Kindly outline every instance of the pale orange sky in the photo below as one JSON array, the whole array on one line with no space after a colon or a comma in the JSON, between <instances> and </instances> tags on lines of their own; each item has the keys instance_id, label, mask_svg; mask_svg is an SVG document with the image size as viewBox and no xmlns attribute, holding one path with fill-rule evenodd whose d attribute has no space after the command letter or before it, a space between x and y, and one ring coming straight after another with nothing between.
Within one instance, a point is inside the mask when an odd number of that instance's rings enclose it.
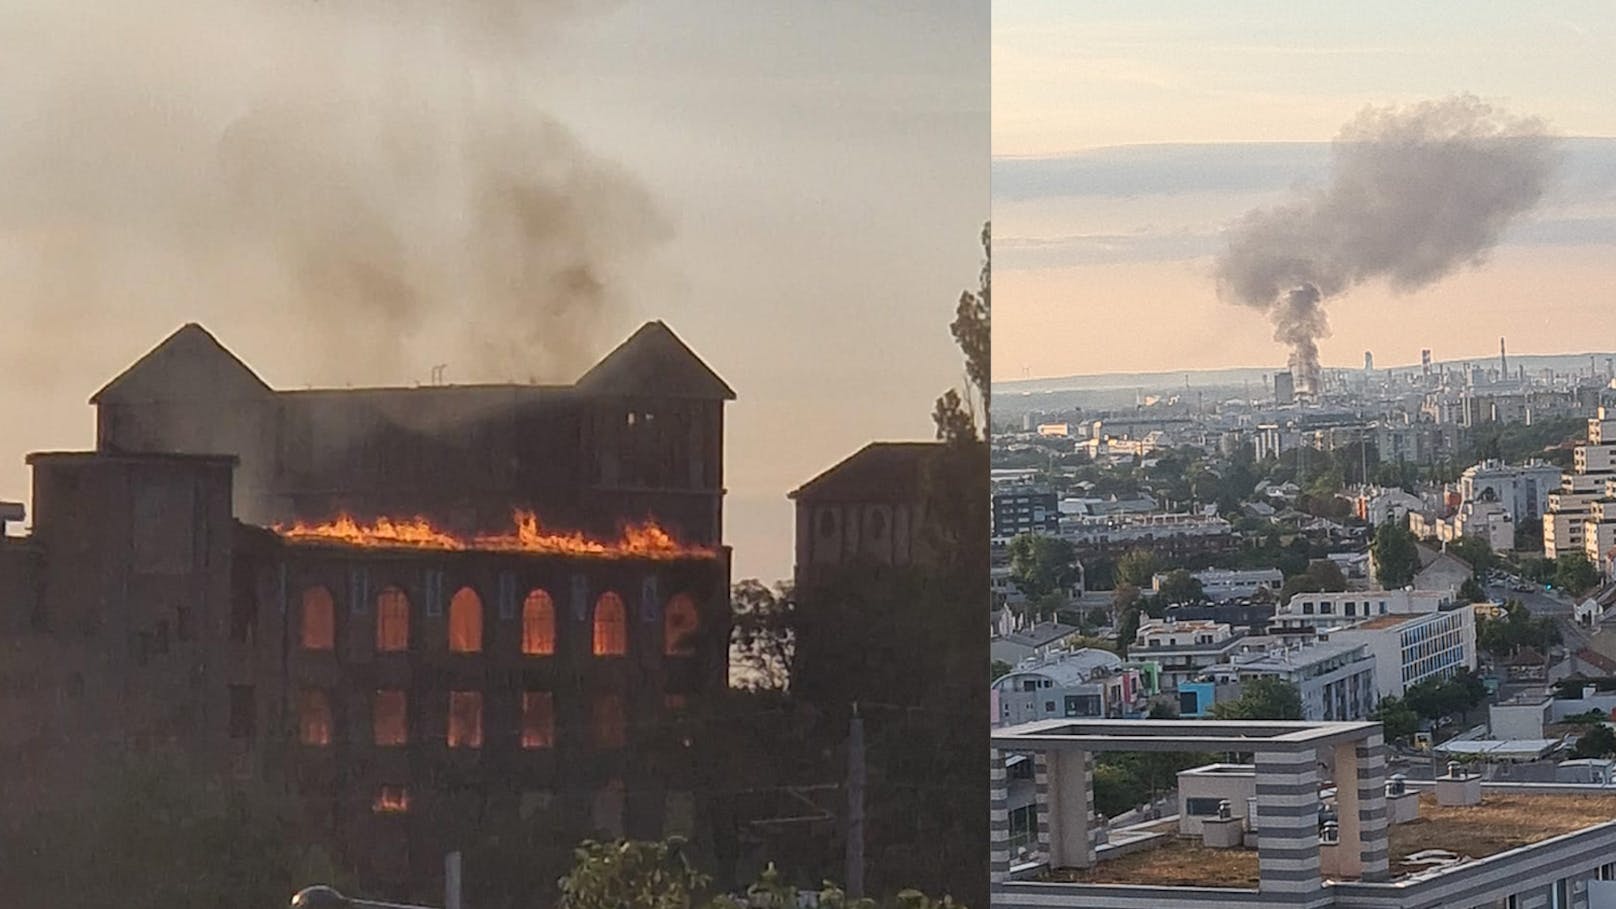
<instances>
[{"instance_id":1,"label":"pale orange sky","mask_svg":"<svg viewBox=\"0 0 1616 909\"><path fill-rule=\"evenodd\" d=\"M1087 373L1284 365L1285 350L1271 340L1271 329L1261 314L1220 303L1213 292L1209 258L1167 263L1130 263L996 272L996 300L1002 308L995 325L995 375L999 380ZM1416 295L1401 298L1375 286L1362 288L1334 301L1331 311L1333 334L1319 344L1325 365L1360 366L1365 349L1383 366L1418 363L1421 348L1430 347L1437 359L1495 356L1500 334L1515 354L1568 353L1616 349L1616 275L1608 247L1514 248L1500 251L1486 268L1462 273Z\"/></svg>"}]
</instances>

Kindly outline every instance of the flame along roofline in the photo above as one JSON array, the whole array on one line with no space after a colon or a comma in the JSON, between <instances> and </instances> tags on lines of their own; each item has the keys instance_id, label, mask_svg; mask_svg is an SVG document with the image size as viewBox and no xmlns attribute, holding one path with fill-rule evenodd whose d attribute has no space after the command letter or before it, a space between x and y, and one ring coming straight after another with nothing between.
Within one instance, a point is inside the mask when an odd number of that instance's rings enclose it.
<instances>
[{"instance_id":1,"label":"flame along roofline","mask_svg":"<svg viewBox=\"0 0 1616 909\"><path fill-rule=\"evenodd\" d=\"M404 518L379 517L364 525L347 513L321 523L296 522L290 527L279 525L268 528L285 544L301 547L339 548L346 551L508 554L532 557L543 556L605 560L687 561L719 559L720 548L682 543L653 520L622 524L616 540L598 539L576 531L550 531L543 529L534 511L513 508L513 529L504 533L482 533L466 536L440 529L423 516Z\"/></svg>"}]
</instances>

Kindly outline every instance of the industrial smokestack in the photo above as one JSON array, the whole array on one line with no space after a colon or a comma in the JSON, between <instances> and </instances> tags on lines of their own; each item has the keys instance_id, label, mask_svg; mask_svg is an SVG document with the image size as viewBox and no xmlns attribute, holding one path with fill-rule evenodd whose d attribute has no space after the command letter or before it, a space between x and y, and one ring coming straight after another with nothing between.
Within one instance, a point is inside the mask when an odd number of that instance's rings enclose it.
<instances>
[{"instance_id":1,"label":"industrial smokestack","mask_svg":"<svg viewBox=\"0 0 1616 909\"><path fill-rule=\"evenodd\" d=\"M1480 263L1512 220L1533 207L1544 193L1549 175L1551 143L1538 119L1512 117L1468 95L1404 108L1367 108L1346 125L1334 143L1330 183L1287 204L1247 213L1227 231L1227 248L1216 267L1218 292L1224 300L1263 311L1275 325L1275 340L1290 346L1298 393L1316 391L1319 372L1317 342L1330 331L1321 301L1370 280L1384 279L1398 292L1414 292L1461 267Z\"/></svg>"},{"instance_id":2,"label":"industrial smokestack","mask_svg":"<svg viewBox=\"0 0 1616 909\"><path fill-rule=\"evenodd\" d=\"M1507 381L1508 375L1507 357L1505 343L1505 337L1500 337L1500 355L1501 377Z\"/></svg>"}]
</instances>

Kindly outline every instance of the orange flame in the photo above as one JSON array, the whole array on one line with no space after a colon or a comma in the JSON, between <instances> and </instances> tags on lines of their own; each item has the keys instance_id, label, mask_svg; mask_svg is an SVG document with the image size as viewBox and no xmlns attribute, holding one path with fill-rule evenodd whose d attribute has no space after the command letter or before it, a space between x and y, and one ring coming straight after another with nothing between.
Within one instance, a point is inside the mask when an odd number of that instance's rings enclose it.
<instances>
[{"instance_id":1,"label":"orange flame","mask_svg":"<svg viewBox=\"0 0 1616 909\"><path fill-rule=\"evenodd\" d=\"M713 548L683 544L654 521L625 525L617 541L594 540L581 532L550 532L542 528L535 512L517 508L513 513L513 530L505 534L479 534L466 539L434 526L429 519L420 516L404 519L382 517L367 525L344 513L332 521L316 524L298 522L289 528L277 524L273 529L288 542L311 544L336 544L379 549L421 549L451 551L493 551L609 558L642 558L662 560L717 557Z\"/></svg>"}]
</instances>

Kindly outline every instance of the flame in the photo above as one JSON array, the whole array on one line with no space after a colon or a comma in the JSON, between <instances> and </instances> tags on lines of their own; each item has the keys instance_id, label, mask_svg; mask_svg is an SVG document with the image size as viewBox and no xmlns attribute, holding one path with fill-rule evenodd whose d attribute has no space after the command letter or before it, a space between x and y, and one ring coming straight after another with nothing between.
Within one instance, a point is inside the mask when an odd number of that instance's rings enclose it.
<instances>
[{"instance_id":1,"label":"flame","mask_svg":"<svg viewBox=\"0 0 1616 909\"><path fill-rule=\"evenodd\" d=\"M499 534L478 534L467 539L436 527L426 517L400 518L381 517L367 525L344 513L330 521L313 525L299 521L288 528L277 524L273 529L283 538L294 543L334 544L383 549L423 549L449 551L493 551L609 558L642 558L662 560L717 557L713 548L683 544L653 520L623 526L619 539L608 542L591 538L580 532L545 531L534 510L514 509L512 531Z\"/></svg>"}]
</instances>

